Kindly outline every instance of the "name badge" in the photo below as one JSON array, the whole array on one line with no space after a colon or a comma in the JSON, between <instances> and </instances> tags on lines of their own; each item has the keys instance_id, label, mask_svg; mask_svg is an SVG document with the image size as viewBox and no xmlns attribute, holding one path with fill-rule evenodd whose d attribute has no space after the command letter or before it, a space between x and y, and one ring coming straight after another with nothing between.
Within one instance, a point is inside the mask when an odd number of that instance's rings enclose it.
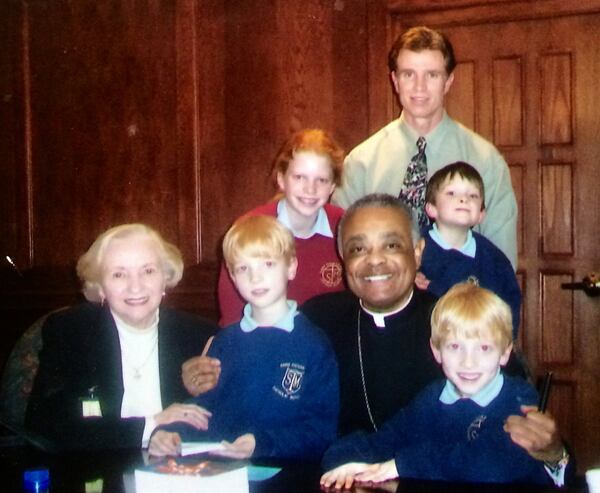
<instances>
[{"instance_id":1,"label":"name badge","mask_svg":"<svg viewBox=\"0 0 600 493\"><path fill-rule=\"evenodd\" d=\"M102 414L99 400L97 399L81 399L82 407L82 415L84 418L93 417L102 417Z\"/></svg>"},{"instance_id":2,"label":"name badge","mask_svg":"<svg viewBox=\"0 0 600 493\"><path fill-rule=\"evenodd\" d=\"M95 394L98 386L95 386L88 389L88 396L80 399L82 407L82 415L84 418L95 417L102 417L102 413L99 398Z\"/></svg>"}]
</instances>

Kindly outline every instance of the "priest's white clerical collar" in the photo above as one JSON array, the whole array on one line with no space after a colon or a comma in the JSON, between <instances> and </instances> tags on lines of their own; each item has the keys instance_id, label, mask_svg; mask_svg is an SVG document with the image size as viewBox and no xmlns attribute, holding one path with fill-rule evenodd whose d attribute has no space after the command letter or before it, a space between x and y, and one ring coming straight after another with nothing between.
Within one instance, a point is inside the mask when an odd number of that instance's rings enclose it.
<instances>
[{"instance_id":1,"label":"priest's white clerical collar","mask_svg":"<svg viewBox=\"0 0 600 493\"><path fill-rule=\"evenodd\" d=\"M137 328L125 322L111 309L110 311L113 318L118 329L121 329L131 334L140 334L145 335L157 331L158 324L159 320L159 310L157 309L154 316L154 320L152 322L149 327L142 329Z\"/></svg>"},{"instance_id":2,"label":"priest's white clerical collar","mask_svg":"<svg viewBox=\"0 0 600 493\"><path fill-rule=\"evenodd\" d=\"M499 369L496 375L487 385L474 395L469 398L481 407L485 407L491 403L499 394L502 388L505 379ZM450 380L446 380L446 383L439 398L440 401L445 404L453 404L462 398L456 389L455 385Z\"/></svg>"},{"instance_id":3,"label":"priest's white clerical collar","mask_svg":"<svg viewBox=\"0 0 600 493\"><path fill-rule=\"evenodd\" d=\"M333 233L331 229L327 215L323 207L319 209L316 220L308 235L301 236L296 232L292 226L287 209L287 204L285 199L281 199L278 203L277 208L277 217L278 221L291 230L294 236L298 238L310 238L316 234L319 234L326 237L333 238Z\"/></svg>"},{"instance_id":4,"label":"priest's white clerical collar","mask_svg":"<svg viewBox=\"0 0 600 493\"><path fill-rule=\"evenodd\" d=\"M294 330L294 318L299 313L297 309L297 302L292 300L287 300L288 310L286 314L278 321L270 326L276 328L283 330L290 333ZM241 319L240 324L241 329L245 332L251 332L261 325L253 319L251 315L252 309L249 303L244 306L242 321Z\"/></svg>"},{"instance_id":5,"label":"priest's white clerical collar","mask_svg":"<svg viewBox=\"0 0 600 493\"><path fill-rule=\"evenodd\" d=\"M468 257L474 258L476 254L476 243L471 230L469 229L467 232L467 238L465 242L462 247L456 249ZM447 243L442 237L436 224L434 223L432 228L430 229L429 234L433 241L445 250L455 249Z\"/></svg>"},{"instance_id":6,"label":"priest's white clerical collar","mask_svg":"<svg viewBox=\"0 0 600 493\"><path fill-rule=\"evenodd\" d=\"M414 290L413 288L406 302L399 307L391 311L387 312L376 312L372 311L365 307L362 300L360 300L360 305L363 310L367 313L373 317L374 322L377 327L382 328L386 328L385 322L385 318L396 314L403 310L410 302L413 296Z\"/></svg>"}]
</instances>

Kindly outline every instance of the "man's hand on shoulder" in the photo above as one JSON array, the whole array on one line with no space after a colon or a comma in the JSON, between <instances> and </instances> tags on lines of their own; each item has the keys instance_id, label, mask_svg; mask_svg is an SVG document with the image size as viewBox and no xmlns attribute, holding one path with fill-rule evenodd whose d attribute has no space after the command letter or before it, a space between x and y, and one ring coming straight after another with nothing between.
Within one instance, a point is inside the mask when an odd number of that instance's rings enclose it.
<instances>
[{"instance_id":1,"label":"man's hand on shoulder","mask_svg":"<svg viewBox=\"0 0 600 493\"><path fill-rule=\"evenodd\" d=\"M190 359L183 363L182 368L182 379L185 387L189 394L195 397L212 389L217 385L221 370L220 360L206 356L206 354L213 338L211 337L207 343L201 355Z\"/></svg>"}]
</instances>

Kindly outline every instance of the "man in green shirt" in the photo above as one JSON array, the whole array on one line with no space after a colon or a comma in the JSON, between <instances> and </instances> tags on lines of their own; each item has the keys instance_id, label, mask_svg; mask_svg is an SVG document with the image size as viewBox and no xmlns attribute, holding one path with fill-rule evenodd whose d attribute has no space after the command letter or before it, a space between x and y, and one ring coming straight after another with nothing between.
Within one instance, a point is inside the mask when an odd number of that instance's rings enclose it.
<instances>
[{"instance_id":1,"label":"man in green shirt","mask_svg":"<svg viewBox=\"0 0 600 493\"><path fill-rule=\"evenodd\" d=\"M485 188L487 216L476 230L488 238L506 254L515 269L517 264L516 228L517 218L517 206L507 164L493 144L449 117L444 108L445 97L454 80L453 71L456 65L452 45L446 37L438 32L425 27L416 27L407 31L398 38L390 50L388 61L392 82L403 109L400 117L383 128L355 148L346 158L342 186L337 188L333 196L333 202L345 208L361 197L373 192L386 193L399 196L406 186L405 177L409 164L419 153L416 141L422 136L425 140L425 153L427 175L431 176L435 171L452 162L463 161L475 167L482 176Z\"/></svg>"}]
</instances>

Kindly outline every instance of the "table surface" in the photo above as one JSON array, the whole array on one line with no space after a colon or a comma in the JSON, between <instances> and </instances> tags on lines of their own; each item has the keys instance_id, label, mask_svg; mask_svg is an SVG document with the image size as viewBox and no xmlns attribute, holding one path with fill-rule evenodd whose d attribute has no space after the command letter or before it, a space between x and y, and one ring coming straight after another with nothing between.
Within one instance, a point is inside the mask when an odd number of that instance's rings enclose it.
<instances>
[{"instance_id":1,"label":"table surface","mask_svg":"<svg viewBox=\"0 0 600 493\"><path fill-rule=\"evenodd\" d=\"M1 492L23 492L22 478L24 470L40 467L49 468L51 483L51 493L89 492L101 493L135 493L132 471L148 462L147 455L139 450L113 451L100 453L84 452L66 455L51 455L40 452L22 443L11 444L5 440L0 442L0 472L2 479ZM318 464L301 462L280 462L276 463L256 462L257 465L276 465L282 467L281 471L272 478L259 482L250 481L250 493L304 493L323 492L319 485L320 469ZM501 485L461 484L408 480L404 480L377 488L354 488L355 492L395 491L399 493L425 492L440 493L458 491L463 492L543 493L557 490L550 488L542 488L530 485ZM578 479L574 486L559 491L571 493L587 493L584 479Z\"/></svg>"}]
</instances>

